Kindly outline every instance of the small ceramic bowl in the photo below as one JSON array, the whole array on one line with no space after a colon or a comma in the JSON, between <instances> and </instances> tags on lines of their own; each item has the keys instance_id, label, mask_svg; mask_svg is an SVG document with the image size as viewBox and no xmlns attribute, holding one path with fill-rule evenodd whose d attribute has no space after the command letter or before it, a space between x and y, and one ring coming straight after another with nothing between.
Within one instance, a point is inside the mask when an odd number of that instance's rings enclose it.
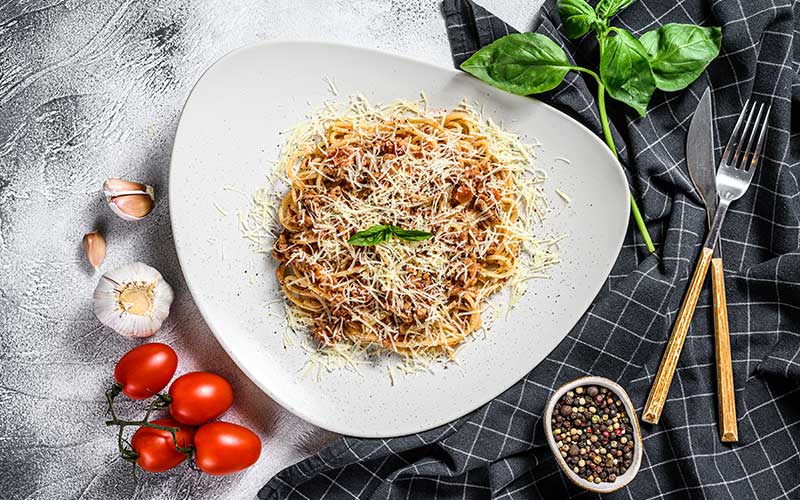
<instances>
[{"instance_id":1,"label":"small ceramic bowl","mask_svg":"<svg viewBox=\"0 0 800 500\"><path fill-rule=\"evenodd\" d=\"M597 493L609 493L621 489L631 482L640 469L643 449L643 444L637 414L629 397L623 388L608 378L594 376L589 376L576 379L563 385L550 396L545 409L544 420L545 432L549 446L558 464L570 480L579 487ZM634 432L634 439L633 462L626 472L618 477L614 482L604 482L596 484L581 477L572 470L561 455L554 438L551 420L555 405L565 393L580 386L590 386L593 385L607 388L619 397L631 422Z\"/></svg>"}]
</instances>

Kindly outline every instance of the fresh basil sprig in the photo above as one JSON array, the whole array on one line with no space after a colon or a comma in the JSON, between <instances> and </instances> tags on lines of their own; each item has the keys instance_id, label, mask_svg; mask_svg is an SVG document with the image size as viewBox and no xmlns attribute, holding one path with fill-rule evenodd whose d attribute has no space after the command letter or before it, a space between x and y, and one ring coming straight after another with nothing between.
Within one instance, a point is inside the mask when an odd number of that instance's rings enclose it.
<instances>
[{"instance_id":1,"label":"fresh basil sprig","mask_svg":"<svg viewBox=\"0 0 800 500\"><path fill-rule=\"evenodd\" d=\"M600 57L599 74L589 69L572 64L561 47L546 36L536 33L514 34L506 36L481 49L460 66L463 70L500 89L520 95L538 94L555 88L572 69L589 75L597 81L597 103L605 140L613 154L617 156L606 109L605 94L628 105L644 116L653 93L656 89L674 91L683 89L697 79L707 66L719 53L721 45L721 29L717 27L706 28L688 24L667 24L638 38L623 28L610 26L609 20L636 0L599 0L594 9L584 0L558 0L557 5L564 32L571 39L582 37L593 30L598 41ZM632 214L650 253L656 251L635 201L631 195Z\"/></svg>"},{"instance_id":2,"label":"fresh basil sprig","mask_svg":"<svg viewBox=\"0 0 800 500\"><path fill-rule=\"evenodd\" d=\"M409 241L420 241L428 239L432 237L432 233L418 230L409 230L391 225L375 225L356 233L348 239L347 243L354 246L374 246L387 241L394 237Z\"/></svg>"}]
</instances>

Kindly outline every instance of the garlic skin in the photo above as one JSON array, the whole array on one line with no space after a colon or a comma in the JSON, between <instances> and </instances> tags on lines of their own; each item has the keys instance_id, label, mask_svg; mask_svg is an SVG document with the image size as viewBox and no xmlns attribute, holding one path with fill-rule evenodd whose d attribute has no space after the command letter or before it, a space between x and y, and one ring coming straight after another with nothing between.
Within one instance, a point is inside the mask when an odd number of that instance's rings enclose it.
<instances>
[{"instance_id":1,"label":"garlic skin","mask_svg":"<svg viewBox=\"0 0 800 500\"><path fill-rule=\"evenodd\" d=\"M109 178L104 182L103 187L104 194L108 198L121 195L134 193L147 192L153 194L153 188L145 184L137 182L124 180L116 178Z\"/></svg>"},{"instance_id":2,"label":"garlic skin","mask_svg":"<svg viewBox=\"0 0 800 500\"><path fill-rule=\"evenodd\" d=\"M151 336L159 329L168 315L173 298L173 290L157 270L143 263L135 262L106 273L101 278L93 294L93 298L95 314L101 322L123 336L131 338L138 338Z\"/></svg>"},{"instance_id":3,"label":"garlic skin","mask_svg":"<svg viewBox=\"0 0 800 500\"><path fill-rule=\"evenodd\" d=\"M105 180L103 187L103 192L107 203L113 212L124 220L137 221L147 216L153 209L155 205L155 193L153 187L142 183L113 178Z\"/></svg>"},{"instance_id":4,"label":"garlic skin","mask_svg":"<svg viewBox=\"0 0 800 500\"><path fill-rule=\"evenodd\" d=\"M83 240L84 249L87 259L96 271L100 267L106 256L106 243L104 237L96 230L84 235Z\"/></svg>"}]
</instances>

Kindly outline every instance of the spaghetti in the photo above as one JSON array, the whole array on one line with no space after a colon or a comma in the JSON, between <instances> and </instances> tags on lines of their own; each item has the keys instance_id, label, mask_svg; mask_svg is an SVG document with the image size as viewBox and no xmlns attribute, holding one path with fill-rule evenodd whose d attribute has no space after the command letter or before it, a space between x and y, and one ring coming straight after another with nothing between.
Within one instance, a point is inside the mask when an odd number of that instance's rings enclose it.
<instances>
[{"instance_id":1,"label":"spaghetti","mask_svg":"<svg viewBox=\"0 0 800 500\"><path fill-rule=\"evenodd\" d=\"M519 293L527 275L558 262L551 245L533 237L532 227L547 205L540 186L545 178L532 168L532 150L513 135L481 117L466 104L449 111L427 109L425 102L399 102L383 107L373 107L357 99L346 112L321 114L297 129L283 151L280 165L290 186L277 208L281 231L271 250L278 263L277 276L296 323L304 325L322 346L338 345L375 346L407 356L453 357L457 345L482 326L481 314L489 297L512 280ZM433 233L429 240L410 242L395 238L373 246L355 247L346 242L356 232L381 224ZM521 253L533 258L520 266Z\"/></svg>"}]
</instances>

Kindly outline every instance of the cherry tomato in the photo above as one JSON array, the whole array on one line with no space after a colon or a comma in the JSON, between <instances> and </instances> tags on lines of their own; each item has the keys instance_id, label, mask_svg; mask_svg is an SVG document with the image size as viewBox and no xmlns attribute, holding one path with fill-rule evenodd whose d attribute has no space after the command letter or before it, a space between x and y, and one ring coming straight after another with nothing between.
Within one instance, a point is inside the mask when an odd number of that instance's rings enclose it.
<instances>
[{"instance_id":1,"label":"cherry tomato","mask_svg":"<svg viewBox=\"0 0 800 500\"><path fill-rule=\"evenodd\" d=\"M163 343L148 343L137 347L125 354L118 362L114 371L114 377L117 383L122 386L122 392L131 399L140 400L149 398L166 387L176 371L178 361L177 356L173 349Z\"/></svg>"},{"instance_id":2,"label":"cherry tomato","mask_svg":"<svg viewBox=\"0 0 800 500\"><path fill-rule=\"evenodd\" d=\"M174 443L172 435L169 431L142 426L133 435L131 441L132 448L138 455L136 462L142 469L151 472L163 472L176 466L187 458L187 454L177 450ZM160 425L180 428L176 435L179 447L187 447L193 444L194 429L183 425L170 418L163 418L151 422Z\"/></svg>"},{"instance_id":3,"label":"cherry tomato","mask_svg":"<svg viewBox=\"0 0 800 500\"><path fill-rule=\"evenodd\" d=\"M169 395L172 401L169 408L172 417L179 422L189 425L200 425L216 418L225 412L233 402L233 392L230 384L221 376L208 372L191 372L178 377L170 386Z\"/></svg>"},{"instance_id":4,"label":"cherry tomato","mask_svg":"<svg viewBox=\"0 0 800 500\"><path fill-rule=\"evenodd\" d=\"M195 462L198 468L205 473L213 475L224 475L240 471L254 464L259 458L261 451L261 442L258 436L250 430L242 426L226 422L212 422L201 426L197 431L194 439L195 449Z\"/></svg>"}]
</instances>

